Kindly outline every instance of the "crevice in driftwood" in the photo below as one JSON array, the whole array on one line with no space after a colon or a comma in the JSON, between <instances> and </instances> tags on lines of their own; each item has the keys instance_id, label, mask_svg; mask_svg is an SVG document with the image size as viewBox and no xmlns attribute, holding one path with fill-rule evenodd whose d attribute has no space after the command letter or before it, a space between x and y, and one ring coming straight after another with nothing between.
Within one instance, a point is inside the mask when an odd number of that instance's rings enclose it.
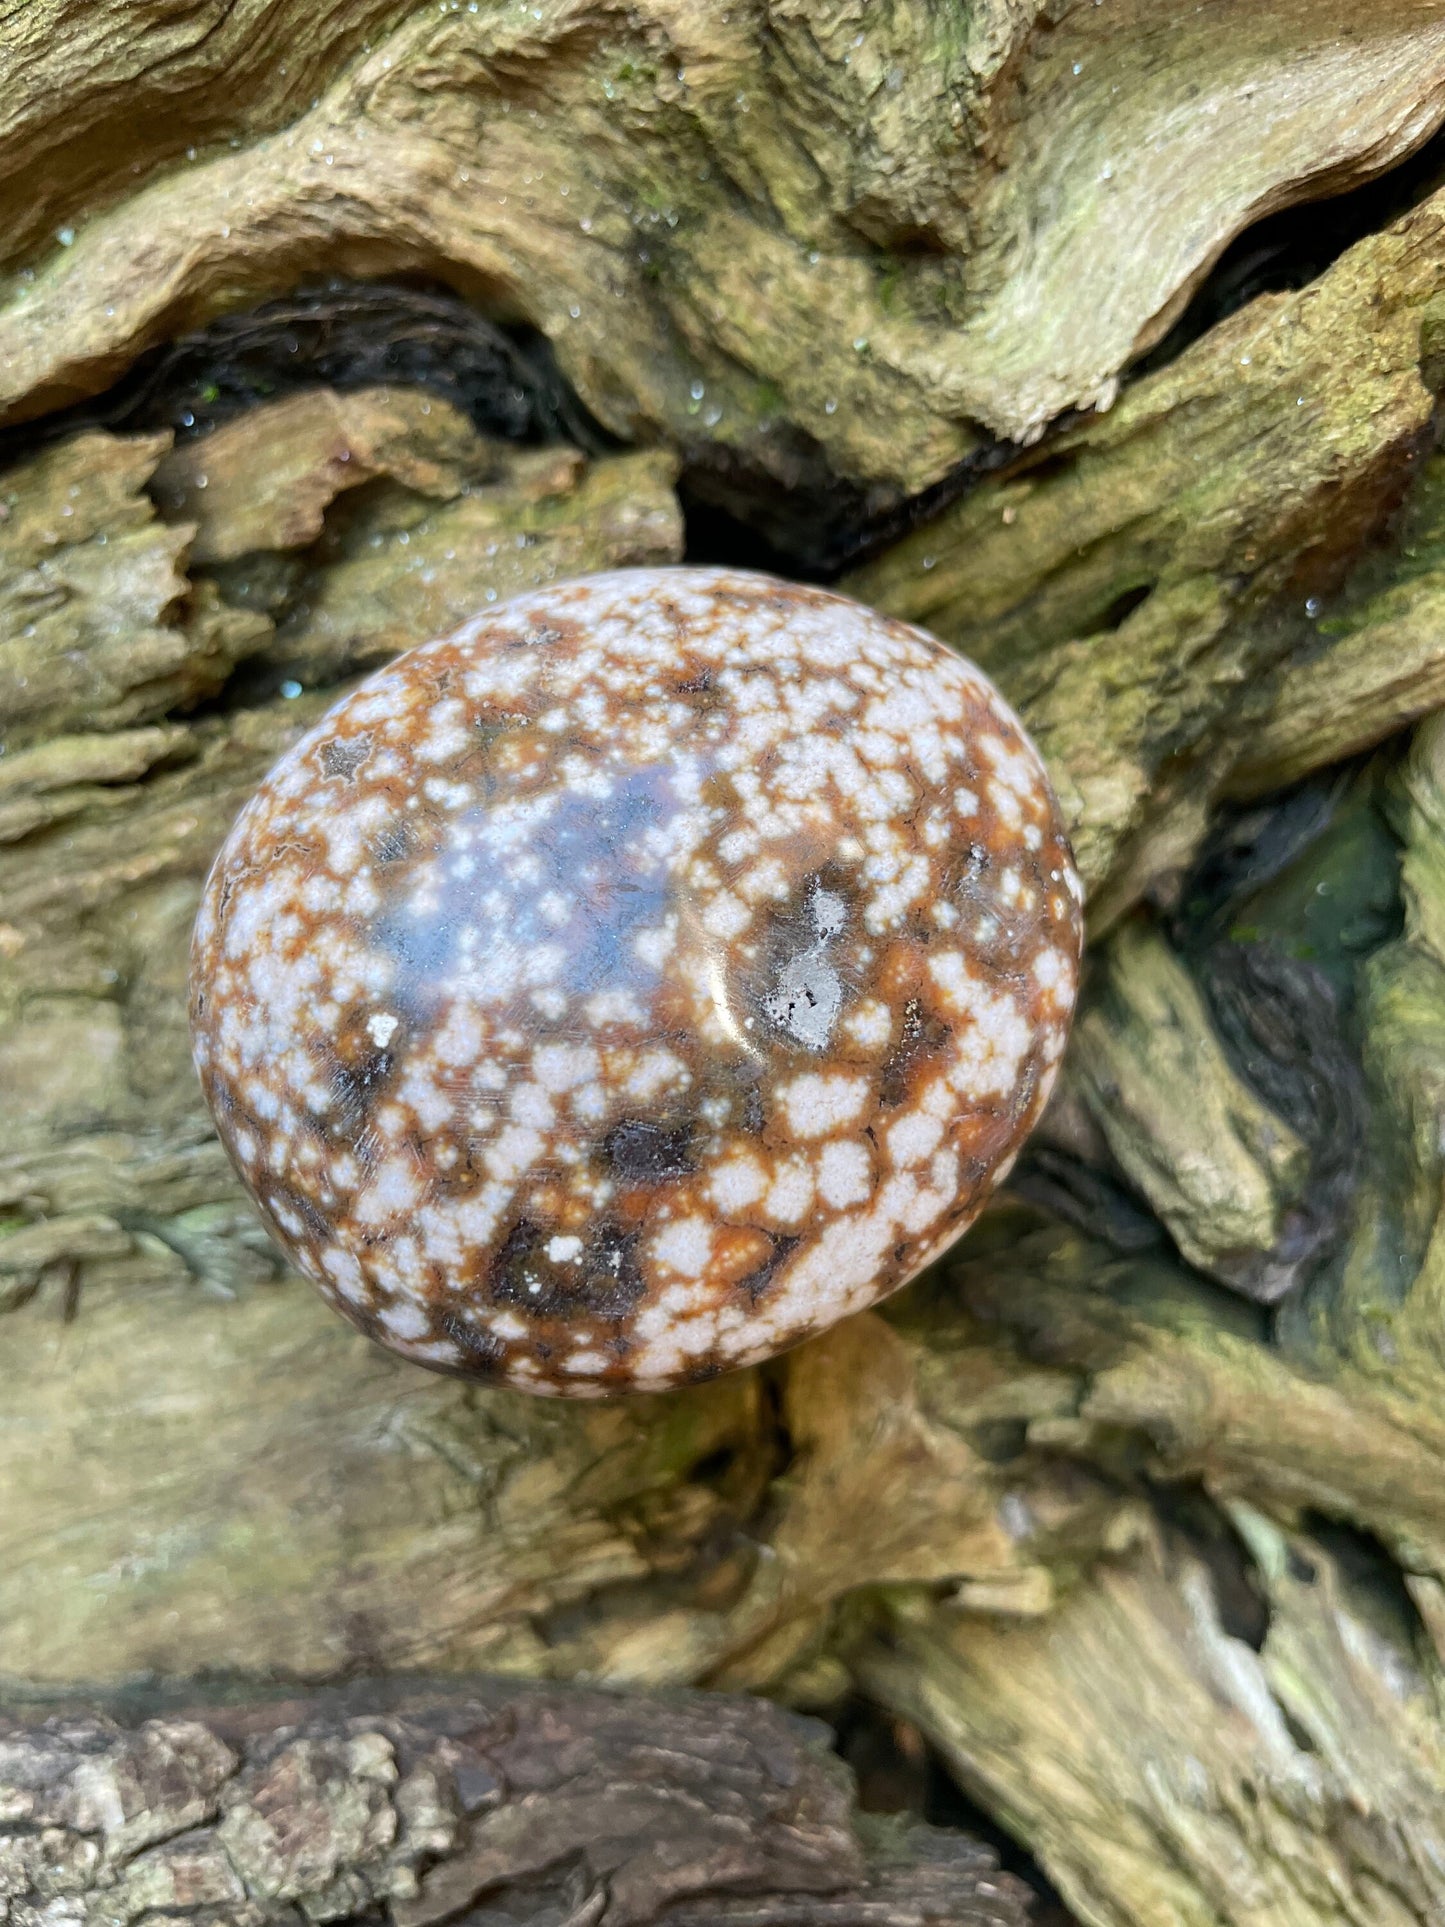
<instances>
[{"instance_id":1,"label":"crevice in driftwood","mask_svg":"<svg viewBox=\"0 0 1445 1927\"><path fill-rule=\"evenodd\" d=\"M831 1713L836 1748L857 1782L859 1807L866 1812L913 1816L981 1842L995 1854L1002 1869L1022 1882L1030 1894L1030 1927L1079 1927L1077 1922L1027 1846L1000 1824L995 1816L965 1793L938 1747L912 1721L892 1715L872 1702L855 1695Z\"/></svg>"},{"instance_id":2,"label":"crevice in driftwood","mask_svg":"<svg viewBox=\"0 0 1445 1927\"><path fill-rule=\"evenodd\" d=\"M49 442L94 426L119 435L169 430L179 444L202 435L259 403L314 386L346 390L381 385L425 388L459 407L481 434L529 445L565 440L593 455L614 451L622 445L590 416L560 371L548 340L532 328L497 322L450 288L417 282L332 280L250 308L232 311L145 353L104 393L0 431L0 462L7 466Z\"/></svg>"},{"instance_id":3,"label":"crevice in driftwood","mask_svg":"<svg viewBox=\"0 0 1445 1927\"><path fill-rule=\"evenodd\" d=\"M552 344L535 326L488 320L458 292L421 274L401 282L327 283L264 301L250 313L229 311L163 346L147 345L109 391L0 433L0 452L13 455L55 434L93 423L121 431L163 425L188 434L265 392L295 385L298 369L331 384L378 380L427 382L464 405L483 432L510 435L560 434L593 452L620 445L590 412L560 368ZM919 491L869 487L832 461L821 442L798 426L779 423L766 467L731 443L709 436L697 408L672 440L682 456L684 504L696 506L694 556L775 564L814 580L866 561L968 494L980 479L1018 460L1018 445L980 432L969 451ZM1257 294L1306 287L1356 240L1398 217L1431 191L1444 152L1438 135L1358 186L1330 198L1304 201L1265 216L1235 238L1164 339L1139 360L1120 362L1119 377L1126 385L1169 366L1192 342ZM1052 442L1089 419L1066 407L1030 430ZM1098 619L1100 629L1114 627L1131 613L1142 588L1124 591ZM1020 472L1042 473L1031 459Z\"/></svg>"},{"instance_id":4,"label":"crevice in driftwood","mask_svg":"<svg viewBox=\"0 0 1445 1927\"><path fill-rule=\"evenodd\" d=\"M526 442L562 438L594 455L623 444L592 415L560 369L550 341L533 327L493 320L455 290L423 280L356 282L334 279L238 312L228 312L165 345L147 349L105 393L0 431L0 464L9 464L45 442L93 425L124 433L169 428L180 440L202 433L259 400L317 383L345 389L380 382L427 387L460 405L481 432ZM1049 425L1036 454L1005 440L983 438L973 452L922 492L883 500L830 469L819 448L799 439L792 472L783 483L762 473L698 428L681 445L680 495L689 521L688 558L776 569L801 579L826 581L872 558L967 495L981 479L1011 465L1037 482L1049 474L1051 445L1086 418L1067 410ZM1261 294L1302 289L1323 274L1345 249L1429 195L1445 162L1445 136L1438 135L1387 172L1346 193L1274 213L1236 237L1165 339L1120 374L1125 385L1167 367L1209 329ZM1093 622L1096 634L1119 627L1153 589L1146 583L1121 590Z\"/></svg>"},{"instance_id":5,"label":"crevice in driftwood","mask_svg":"<svg viewBox=\"0 0 1445 1927\"><path fill-rule=\"evenodd\" d=\"M620 451L625 444L594 418L561 371L549 340L533 327L497 321L452 289L423 282L331 280L248 310L233 311L146 353L106 392L25 422L0 428L0 473L53 442L93 427L124 435L167 430L179 444L202 437L260 403L319 386L345 392L370 386L415 387L439 395L460 409L481 434L530 446L564 441L593 456ZM924 522L1010 456L1007 444L988 444L925 492L883 504L829 468L819 448L799 435L792 477L785 488L710 438L700 420L679 447L679 497L687 526L686 559L766 569L802 580L828 581Z\"/></svg>"},{"instance_id":6,"label":"crevice in driftwood","mask_svg":"<svg viewBox=\"0 0 1445 1927\"><path fill-rule=\"evenodd\" d=\"M1169 332L1124 374L1125 384L1166 367L1193 343L1251 301L1270 294L1298 292L1320 278L1347 249L1396 220L1437 190L1445 173L1445 137L1438 132L1413 153L1362 184L1319 198L1304 199L1249 225L1231 241Z\"/></svg>"}]
</instances>

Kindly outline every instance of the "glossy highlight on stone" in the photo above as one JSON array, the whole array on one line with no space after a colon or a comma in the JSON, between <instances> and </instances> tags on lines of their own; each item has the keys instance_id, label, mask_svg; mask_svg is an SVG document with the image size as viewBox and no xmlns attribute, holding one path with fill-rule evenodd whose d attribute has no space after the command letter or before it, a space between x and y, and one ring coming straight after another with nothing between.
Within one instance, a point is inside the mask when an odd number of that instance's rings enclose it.
<instances>
[{"instance_id":1,"label":"glossy highlight on stone","mask_svg":"<svg viewBox=\"0 0 1445 1927\"><path fill-rule=\"evenodd\" d=\"M930 637L832 594L735 570L667 568L601 574L529 594L403 656L348 695L282 760L243 812L213 868L196 926L191 972L195 1061L225 1146L288 1258L361 1330L422 1365L574 1396L671 1387L769 1356L894 1291L961 1234L1010 1165L1050 1091L1074 1002L1081 944L1080 890L1042 765L1017 720L982 674Z\"/></svg>"}]
</instances>

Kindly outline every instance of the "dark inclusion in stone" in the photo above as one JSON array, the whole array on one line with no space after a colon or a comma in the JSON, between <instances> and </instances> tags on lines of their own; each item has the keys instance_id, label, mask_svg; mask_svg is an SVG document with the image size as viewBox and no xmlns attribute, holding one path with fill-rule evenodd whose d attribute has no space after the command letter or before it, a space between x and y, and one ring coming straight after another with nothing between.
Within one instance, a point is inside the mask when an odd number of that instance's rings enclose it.
<instances>
[{"instance_id":1,"label":"dark inclusion in stone","mask_svg":"<svg viewBox=\"0 0 1445 1927\"><path fill-rule=\"evenodd\" d=\"M559 1241L556 1235L524 1219L514 1226L491 1265L487 1288L493 1303L519 1308L546 1319L589 1317L615 1320L625 1318L646 1289L636 1259L638 1235L609 1222L592 1228L580 1253L571 1262L558 1263L548 1248Z\"/></svg>"},{"instance_id":2,"label":"dark inclusion in stone","mask_svg":"<svg viewBox=\"0 0 1445 1927\"><path fill-rule=\"evenodd\" d=\"M671 1124L639 1118L627 1118L618 1123L603 1140L602 1151L608 1166L621 1184L656 1184L688 1175L696 1167L691 1150L696 1127L691 1123Z\"/></svg>"}]
</instances>

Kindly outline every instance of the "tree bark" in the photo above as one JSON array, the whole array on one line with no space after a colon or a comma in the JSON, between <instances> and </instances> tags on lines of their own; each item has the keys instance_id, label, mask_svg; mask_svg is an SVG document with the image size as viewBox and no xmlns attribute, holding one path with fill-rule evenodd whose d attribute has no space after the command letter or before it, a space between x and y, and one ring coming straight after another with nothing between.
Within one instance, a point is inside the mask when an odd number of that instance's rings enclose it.
<instances>
[{"instance_id":1,"label":"tree bark","mask_svg":"<svg viewBox=\"0 0 1445 1927\"><path fill-rule=\"evenodd\" d=\"M0 1715L0 1917L20 1927L174 1921L217 1927L390 1918L399 1927L567 1923L835 1927L1025 1927L1026 1890L981 1849L941 1829L860 1815L824 1728L753 1701L697 1695L617 1698L591 1691L446 1682L366 1685L257 1703L173 1705L147 1719L67 1713L27 1726Z\"/></svg>"},{"instance_id":2,"label":"tree bark","mask_svg":"<svg viewBox=\"0 0 1445 1927\"><path fill-rule=\"evenodd\" d=\"M1445 1917L1445 1237L1445 455L1445 154L1445 7L1413 0L1058 0L860 8L818 0L543 5L31 3L0 15L0 221L9 250L0 316L0 1356L0 1676L14 1705L220 1673L259 1706L264 1682L418 1672L738 1689L836 1715L860 1693L936 1746L971 1799L1038 1860L1088 1927L1404 1927ZM199 883L233 814L269 765L354 674L495 598L587 568L679 558L687 545L829 578L959 645L997 678L1036 732L1066 804L1091 899L1089 984L1058 1098L1013 1181L958 1253L896 1300L769 1367L674 1396L571 1409L428 1377L370 1348L280 1268L207 1126L185 1047L183 977ZM382 1735L401 1779L350 1764L410 1839L399 1791L461 1702L388 1687L373 1701L194 1715L234 1757L223 1786L262 1772L279 1722ZM769 1872L771 1919L968 1919L968 1888L897 1888L856 1838L832 1916ZM457 1687L489 1733L503 1698L596 1738L631 1702ZM75 1827L76 1907L99 1920L153 1844L113 1855ZM550 1879L556 1918L594 1917L593 1862ZM113 1760L134 1741L89 1727L57 1746ZM796 1730L758 1706L726 1731ZM141 1911L225 1906L151 1895Z\"/></svg>"}]
</instances>

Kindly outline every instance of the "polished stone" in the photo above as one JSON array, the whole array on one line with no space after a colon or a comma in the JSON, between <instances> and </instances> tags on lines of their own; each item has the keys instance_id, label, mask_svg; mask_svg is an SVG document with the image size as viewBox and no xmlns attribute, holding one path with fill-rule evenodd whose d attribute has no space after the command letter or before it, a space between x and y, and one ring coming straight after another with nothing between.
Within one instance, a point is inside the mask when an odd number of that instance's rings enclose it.
<instances>
[{"instance_id":1,"label":"polished stone","mask_svg":"<svg viewBox=\"0 0 1445 1927\"><path fill-rule=\"evenodd\" d=\"M224 1144L286 1253L364 1332L422 1364L577 1395L672 1386L771 1355L891 1292L947 1247L976 1215L1042 1108L1063 1050L1079 972L1081 893L1042 766L1014 716L980 673L930 637L828 593L729 570L657 568L597 576L531 594L397 660L347 697L283 759L242 814L209 879L194 938L192 1016L196 1062Z\"/></svg>"}]
</instances>

